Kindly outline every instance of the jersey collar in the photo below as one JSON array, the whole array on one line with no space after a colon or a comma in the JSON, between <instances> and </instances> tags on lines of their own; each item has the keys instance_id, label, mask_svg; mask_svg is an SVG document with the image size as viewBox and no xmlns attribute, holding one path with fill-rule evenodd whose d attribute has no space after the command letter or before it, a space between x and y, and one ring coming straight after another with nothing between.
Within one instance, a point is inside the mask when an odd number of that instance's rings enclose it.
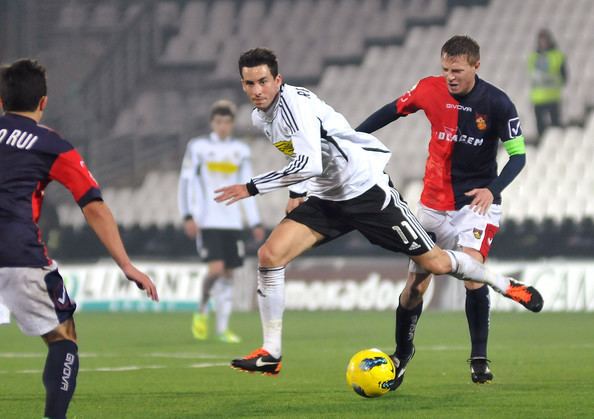
<instances>
[{"instance_id":1,"label":"jersey collar","mask_svg":"<svg viewBox=\"0 0 594 419\"><path fill-rule=\"evenodd\" d=\"M224 139L221 139L215 132L211 132L209 137L211 141L216 142L220 142L227 141L231 139L231 137L228 137Z\"/></svg>"}]
</instances>

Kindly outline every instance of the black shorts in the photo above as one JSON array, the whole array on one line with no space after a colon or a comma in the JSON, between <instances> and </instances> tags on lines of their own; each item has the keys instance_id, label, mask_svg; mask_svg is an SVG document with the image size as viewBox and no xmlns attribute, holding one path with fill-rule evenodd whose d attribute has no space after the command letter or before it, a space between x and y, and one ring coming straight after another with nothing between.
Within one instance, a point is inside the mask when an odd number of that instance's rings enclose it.
<instances>
[{"instance_id":1,"label":"black shorts","mask_svg":"<svg viewBox=\"0 0 594 419\"><path fill-rule=\"evenodd\" d=\"M359 196L350 200L340 201L332 201L311 197L287 215L287 218L305 225L326 237L320 244L330 241L354 230L358 230L372 243L392 251L403 253L410 256L420 255L429 251L435 246L434 242L412 213L406 203L395 188L390 188L391 197L387 206L383 210L386 194L382 188L376 185Z\"/></svg>"},{"instance_id":2,"label":"black shorts","mask_svg":"<svg viewBox=\"0 0 594 419\"><path fill-rule=\"evenodd\" d=\"M224 262L225 268L230 269L236 268L242 266L245 254L245 246L242 237L242 230L217 229L201 229L202 244L199 250L199 254L204 262L209 262L219 260Z\"/></svg>"}]
</instances>

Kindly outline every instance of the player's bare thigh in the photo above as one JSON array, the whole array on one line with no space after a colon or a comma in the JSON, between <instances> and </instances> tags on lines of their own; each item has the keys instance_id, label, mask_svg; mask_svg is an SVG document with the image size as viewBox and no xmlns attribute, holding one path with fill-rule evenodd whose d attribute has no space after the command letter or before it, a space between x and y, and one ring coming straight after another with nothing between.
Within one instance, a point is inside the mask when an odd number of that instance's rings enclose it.
<instances>
[{"instance_id":1,"label":"player's bare thigh","mask_svg":"<svg viewBox=\"0 0 594 419\"><path fill-rule=\"evenodd\" d=\"M70 318L59 324L55 329L44 335L42 335L42 339L48 344L62 340L70 340L76 343L77 339L76 332L75 323L73 318Z\"/></svg>"},{"instance_id":2,"label":"player's bare thigh","mask_svg":"<svg viewBox=\"0 0 594 419\"><path fill-rule=\"evenodd\" d=\"M318 242L322 240L324 236L305 225L290 219L283 219L274 229L266 241L258 250L258 255L259 265L263 267L275 267L284 266L301 254L312 247Z\"/></svg>"}]
</instances>

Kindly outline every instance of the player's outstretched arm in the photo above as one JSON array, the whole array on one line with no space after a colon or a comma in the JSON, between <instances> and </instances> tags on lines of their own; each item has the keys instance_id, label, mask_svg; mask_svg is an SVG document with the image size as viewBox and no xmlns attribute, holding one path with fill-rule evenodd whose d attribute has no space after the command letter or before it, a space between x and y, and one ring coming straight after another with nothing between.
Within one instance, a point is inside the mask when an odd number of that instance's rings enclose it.
<instances>
[{"instance_id":1,"label":"player's outstretched arm","mask_svg":"<svg viewBox=\"0 0 594 419\"><path fill-rule=\"evenodd\" d=\"M151 279L146 275L133 266L127 254L120 236L117 225L109 207L102 201L92 201L83 207L82 210L87 222L96 234L109 253L128 279L136 283L139 288L145 290L148 297L155 301L159 300L157 291L155 286Z\"/></svg>"},{"instance_id":2,"label":"player's outstretched arm","mask_svg":"<svg viewBox=\"0 0 594 419\"><path fill-rule=\"evenodd\" d=\"M215 201L220 203L224 203L228 205L232 204L242 199L247 198L251 196L247 188L246 184L236 184L214 190L217 195L215 197Z\"/></svg>"}]
</instances>

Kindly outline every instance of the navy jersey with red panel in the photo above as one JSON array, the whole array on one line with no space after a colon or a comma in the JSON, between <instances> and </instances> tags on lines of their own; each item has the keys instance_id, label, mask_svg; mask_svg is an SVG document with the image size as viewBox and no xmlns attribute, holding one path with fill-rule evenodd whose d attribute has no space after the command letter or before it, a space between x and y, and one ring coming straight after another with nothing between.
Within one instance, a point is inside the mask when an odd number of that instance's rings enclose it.
<instances>
[{"instance_id":1,"label":"navy jersey with red panel","mask_svg":"<svg viewBox=\"0 0 594 419\"><path fill-rule=\"evenodd\" d=\"M453 96L448 92L445 78L441 76L433 76L422 79L409 91L396 100L396 112L398 116L404 116L422 109L431 123L431 136L424 178L424 186L420 201L426 206L438 210L450 210L459 209L473 200L464 193L476 188L484 188L489 186L497 176L497 166L496 159L499 140L505 142L522 137L520 122L515 106L504 92L480 78L475 77L475 85L469 93L462 97ZM493 188L494 203L498 205L501 201L500 191Z\"/></svg>"},{"instance_id":2,"label":"navy jersey with red panel","mask_svg":"<svg viewBox=\"0 0 594 419\"><path fill-rule=\"evenodd\" d=\"M78 205L82 207L92 201L101 199L100 187L89 171L80 155L70 143L60 137L60 135L48 128L38 124L32 119L19 115L8 113L0 118L0 267L42 267L52 264L42 239L38 225L45 188L52 180L56 180L70 190Z\"/></svg>"}]
</instances>

